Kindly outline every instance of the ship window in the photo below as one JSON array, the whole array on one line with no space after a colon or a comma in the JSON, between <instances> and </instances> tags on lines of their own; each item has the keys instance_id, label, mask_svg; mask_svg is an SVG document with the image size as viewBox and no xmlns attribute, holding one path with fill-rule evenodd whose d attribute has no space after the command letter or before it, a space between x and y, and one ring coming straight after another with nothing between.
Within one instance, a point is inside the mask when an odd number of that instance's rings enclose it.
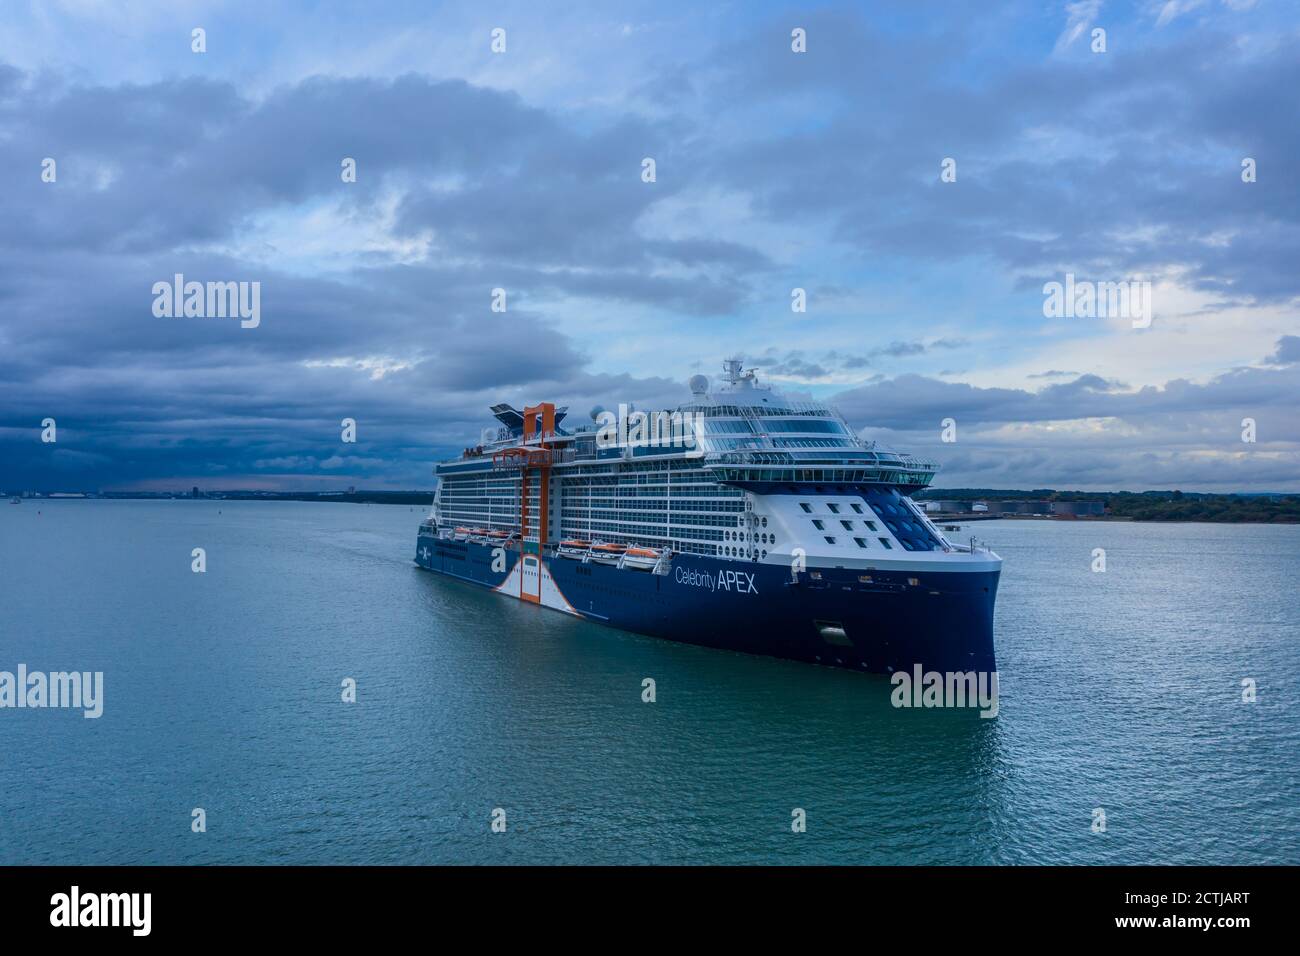
<instances>
[{"instance_id":1,"label":"ship window","mask_svg":"<svg viewBox=\"0 0 1300 956\"><path fill-rule=\"evenodd\" d=\"M825 541L829 544L836 545L836 538L831 536L824 536Z\"/></svg>"},{"instance_id":2,"label":"ship window","mask_svg":"<svg viewBox=\"0 0 1300 956\"><path fill-rule=\"evenodd\" d=\"M809 504L804 502L800 502L800 506L805 513L811 513L812 510Z\"/></svg>"},{"instance_id":3,"label":"ship window","mask_svg":"<svg viewBox=\"0 0 1300 956\"><path fill-rule=\"evenodd\" d=\"M824 530L824 524L821 520L817 519L813 519L813 522L812 522L817 530Z\"/></svg>"},{"instance_id":4,"label":"ship window","mask_svg":"<svg viewBox=\"0 0 1300 956\"><path fill-rule=\"evenodd\" d=\"M766 549L765 549L761 552L763 560L764 559L766 559L768 553Z\"/></svg>"},{"instance_id":5,"label":"ship window","mask_svg":"<svg viewBox=\"0 0 1300 956\"><path fill-rule=\"evenodd\" d=\"M873 583L873 578L869 575L860 575L858 579L860 583L864 583L868 584Z\"/></svg>"},{"instance_id":6,"label":"ship window","mask_svg":"<svg viewBox=\"0 0 1300 956\"><path fill-rule=\"evenodd\" d=\"M856 503L851 503L851 508L858 514L862 514L863 512L862 506Z\"/></svg>"},{"instance_id":7,"label":"ship window","mask_svg":"<svg viewBox=\"0 0 1300 956\"><path fill-rule=\"evenodd\" d=\"M766 516L761 517L761 523L762 527L766 528L768 524L768 520Z\"/></svg>"},{"instance_id":8,"label":"ship window","mask_svg":"<svg viewBox=\"0 0 1300 956\"><path fill-rule=\"evenodd\" d=\"M919 579L914 577L907 579L909 586L919 586Z\"/></svg>"},{"instance_id":9,"label":"ship window","mask_svg":"<svg viewBox=\"0 0 1300 956\"><path fill-rule=\"evenodd\" d=\"M867 520L865 523L867 525L868 529L874 532L878 529L874 521Z\"/></svg>"},{"instance_id":10,"label":"ship window","mask_svg":"<svg viewBox=\"0 0 1300 956\"><path fill-rule=\"evenodd\" d=\"M857 545L861 548L866 548L868 547L867 543L865 539L860 537L855 537L854 539Z\"/></svg>"},{"instance_id":11,"label":"ship window","mask_svg":"<svg viewBox=\"0 0 1300 956\"><path fill-rule=\"evenodd\" d=\"M842 519L840 523L845 530L849 531L853 530L852 522L848 520L844 520Z\"/></svg>"},{"instance_id":12,"label":"ship window","mask_svg":"<svg viewBox=\"0 0 1300 956\"><path fill-rule=\"evenodd\" d=\"M877 540L879 540L883 546L887 549L892 550L892 546L887 538L881 537Z\"/></svg>"},{"instance_id":13,"label":"ship window","mask_svg":"<svg viewBox=\"0 0 1300 956\"><path fill-rule=\"evenodd\" d=\"M839 513L839 506L834 503L828 503L828 507L831 512L837 514Z\"/></svg>"}]
</instances>

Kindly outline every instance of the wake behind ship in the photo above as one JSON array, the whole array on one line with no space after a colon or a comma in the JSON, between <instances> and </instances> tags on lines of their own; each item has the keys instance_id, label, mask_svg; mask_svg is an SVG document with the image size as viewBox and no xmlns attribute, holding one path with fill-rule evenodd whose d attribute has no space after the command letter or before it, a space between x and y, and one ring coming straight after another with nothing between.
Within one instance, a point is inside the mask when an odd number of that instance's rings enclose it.
<instances>
[{"instance_id":1,"label":"wake behind ship","mask_svg":"<svg viewBox=\"0 0 1300 956\"><path fill-rule=\"evenodd\" d=\"M519 411L504 403L491 407L500 426L491 440L435 468L439 483L431 514L417 531L417 565L520 599L623 629L694 644L873 672L901 670L996 671L992 618L1002 559L986 548L950 542L908 496L931 482L937 467L859 439L838 412L825 403L789 400L729 359L721 387L713 389L702 375L691 379L692 399L671 412L593 411L591 424L565 428L566 409L547 402Z\"/></svg>"}]
</instances>

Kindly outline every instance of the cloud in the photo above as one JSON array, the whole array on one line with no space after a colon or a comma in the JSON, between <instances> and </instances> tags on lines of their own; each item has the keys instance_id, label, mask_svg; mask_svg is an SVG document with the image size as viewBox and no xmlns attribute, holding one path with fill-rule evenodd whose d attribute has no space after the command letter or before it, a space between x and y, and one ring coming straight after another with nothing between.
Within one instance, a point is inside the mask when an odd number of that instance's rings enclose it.
<instances>
[{"instance_id":1,"label":"cloud","mask_svg":"<svg viewBox=\"0 0 1300 956\"><path fill-rule=\"evenodd\" d=\"M1064 29L1057 40L1055 49L1058 53L1068 48L1091 26L1096 19L1102 7L1102 0L1077 0L1077 2L1067 3L1065 7L1067 17L1067 21Z\"/></svg>"},{"instance_id":2,"label":"cloud","mask_svg":"<svg viewBox=\"0 0 1300 956\"><path fill-rule=\"evenodd\" d=\"M1277 365L1288 365L1300 363L1300 336L1292 335L1285 335L1278 340L1276 350L1270 357L1265 360L1268 364Z\"/></svg>"},{"instance_id":3,"label":"cloud","mask_svg":"<svg viewBox=\"0 0 1300 956\"><path fill-rule=\"evenodd\" d=\"M1300 145L1288 91L1300 87L1297 38L1266 5L1241 18L1232 5L1176 6L1158 32L1154 7L1104 57L1076 56L1078 37L1102 17L1099 3L1074 3L1047 18L953 10L936 20L901 6L869 17L849 8L808 11L809 54L790 53L786 18L748 9L726 18L674 3L636 17L585 4L555 21L520 9L507 61L486 52L473 6L449 4L436 29L404 8L318 20L291 4L274 12L226 10L210 37L219 52L195 58L149 15L133 15L106 46L102 8L20 9L0 30L0 89L0 209L0 429L0 485L83 487L429 485L431 461L476 439L493 401L604 404L673 405L694 367L742 349L769 377L840 398L857 423L926 449L937 416L959 418L962 441L941 451L953 467L1033 484L1070 472L1137 482L1155 462L1271 490L1287 476L1288 426L1276 424L1295 393L1300 196L1285 169ZM1097 279L1155 278L1165 305L1142 348L1103 325L1044 326L1040 286L1068 270ZM154 318L149 289L179 272L192 279L260 281L263 324L253 331L222 320ZM1220 440L1247 414L1260 420L1261 444L1226 464ZM59 447L41 446L37 423L58 418ZM359 421L358 444L339 444L341 418ZM790 314L790 289L808 289L809 312ZM941 158L957 159L957 183L938 182ZM1177 356L1178 368L1155 374L1153 352ZM1258 182L1240 181L1242 157L1258 160ZM39 161L57 160L57 182L41 182ZM342 158L357 160L357 182L340 180ZM656 158L657 182L640 180L644 157ZM507 290L507 312L490 311L494 288Z\"/></svg>"}]
</instances>

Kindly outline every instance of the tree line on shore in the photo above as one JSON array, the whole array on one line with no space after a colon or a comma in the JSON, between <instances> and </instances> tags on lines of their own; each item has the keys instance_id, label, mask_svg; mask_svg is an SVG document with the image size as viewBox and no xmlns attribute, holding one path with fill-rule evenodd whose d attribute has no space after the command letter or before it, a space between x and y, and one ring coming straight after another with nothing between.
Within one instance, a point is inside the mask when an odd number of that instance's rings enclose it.
<instances>
[{"instance_id":1,"label":"tree line on shore","mask_svg":"<svg viewBox=\"0 0 1300 956\"><path fill-rule=\"evenodd\" d=\"M1104 501L1107 515L1139 521L1195 521L1241 523L1300 523L1300 494L1227 495L1179 491L1109 492L1082 492L1041 489L1026 491L999 489L928 489L913 496L919 500L932 499L970 501L1040 500L1047 501Z\"/></svg>"}]
</instances>

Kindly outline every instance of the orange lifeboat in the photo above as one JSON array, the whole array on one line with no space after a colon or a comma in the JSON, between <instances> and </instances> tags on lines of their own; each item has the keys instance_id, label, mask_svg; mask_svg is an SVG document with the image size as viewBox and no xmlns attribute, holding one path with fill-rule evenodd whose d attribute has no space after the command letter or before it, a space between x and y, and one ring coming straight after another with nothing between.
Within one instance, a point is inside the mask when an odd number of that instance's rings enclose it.
<instances>
[{"instance_id":1,"label":"orange lifeboat","mask_svg":"<svg viewBox=\"0 0 1300 956\"><path fill-rule=\"evenodd\" d=\"M591 559L600 563L617 564L627 550L627 545L613 543L593 544L590 550Z\"/></svg>"},{"instance_id":2,"label":"orange lifeboat","mask_svg":"<svg viewBox=\"0 0 1300 956\"><path fill-rule=\"evenodd\" d=\"M578 539L567 539L560 542L556 552L560 557L572 560L581 560L585 558L591 546L590 542Z\"/></svg>"},{"instance_id":3,"label":"orange lifeboat","mask_svg":"<svg viewBox=\"0 0 1300 956\"><path fill-rule=\"evenodd\" d=\"M641 570L652 570L658 563L662 555L661 551L652 548L636 547L630 547L624 552L623 567Z\"/></svg>"}]
</instances>

